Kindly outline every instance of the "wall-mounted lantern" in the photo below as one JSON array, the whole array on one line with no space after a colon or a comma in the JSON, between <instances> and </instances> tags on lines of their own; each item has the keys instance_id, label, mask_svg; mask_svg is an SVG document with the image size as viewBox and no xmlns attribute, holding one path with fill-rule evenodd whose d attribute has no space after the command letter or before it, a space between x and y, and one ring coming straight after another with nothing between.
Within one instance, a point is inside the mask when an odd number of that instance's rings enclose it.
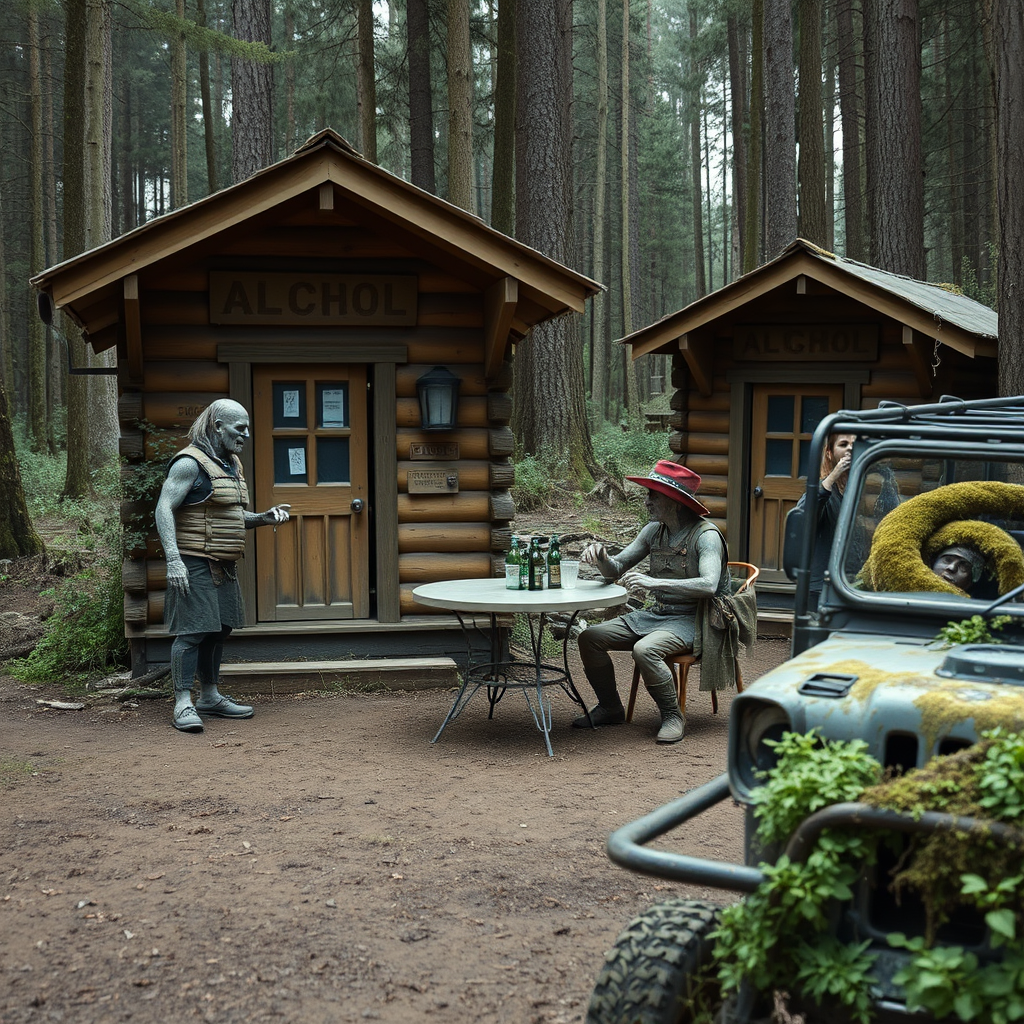
<instances>
[{"instance_id":1,"label":"wall-mounted lantern","mask_svg":"<svg viewBox=\"0 0 1024 1024\"><path fill-rule=\"evenodd\" d=\"M461 380L444 367L436 366L417 380L416 385L420 409L422 429L435 431L450 430L456 426L458 406L458 399Z\"/></svg>"}]
</instances>

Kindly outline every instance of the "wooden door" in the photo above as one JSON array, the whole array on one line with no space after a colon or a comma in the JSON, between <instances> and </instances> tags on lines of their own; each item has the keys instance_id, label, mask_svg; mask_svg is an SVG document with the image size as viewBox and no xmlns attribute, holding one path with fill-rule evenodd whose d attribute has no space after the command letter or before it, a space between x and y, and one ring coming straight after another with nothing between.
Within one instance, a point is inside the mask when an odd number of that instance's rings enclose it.
<instances>
[{"instance_id":1,"label":"wooden door","mask_svg":"<svg viewBox=\"0 0 1024 1024\"><path fill-rule=\"evenodd\" d=\"M749 519L749 560L762 569L762 578L767 582L786 581L782 571L782 553L786 513L795 505L806 489L810 443L814 429L825 415L841 408L844 394L843 385L756 385L753 393L751 451L751 481ZM819 467L815 466L813 472L816 477Z\"/></svg>"},{"instance_id":2,"label":"wooden door","mask_svg":"<svg viewBox=\"0 0 1024 1024\"><path fill-rule=\"evenodd\" d=\"M256 533L258 621L366 618L369 614L369 525L367 465L366 369L362 366L299 364L284 366L253 366L255 507L259 512L280 503L290 503L291 521L276 527L260 527Z\"/></svg>"}]
</instances>

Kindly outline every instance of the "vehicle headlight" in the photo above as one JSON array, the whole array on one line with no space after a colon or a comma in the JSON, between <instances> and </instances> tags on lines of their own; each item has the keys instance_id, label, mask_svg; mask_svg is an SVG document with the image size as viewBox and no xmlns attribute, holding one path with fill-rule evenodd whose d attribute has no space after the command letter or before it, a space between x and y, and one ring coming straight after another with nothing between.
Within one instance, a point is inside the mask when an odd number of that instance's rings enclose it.
<instances>
[{"instance_id":1,"label":"vehicle headlight","mask_svg":"<svg viewBox=\"0 0 1024 1024\"><path fill-rule=\"evenodd\" d=\"M777 761L776 751L764 741L776 741L782 738L783 733L792 729L790 718L780 705L756 698L740 699L735 702L742 707L734 706L730 732L730 780L736 799L746 802L755 788L761 784L759 773L771 769Z\"/></svg>"}]
</instances>

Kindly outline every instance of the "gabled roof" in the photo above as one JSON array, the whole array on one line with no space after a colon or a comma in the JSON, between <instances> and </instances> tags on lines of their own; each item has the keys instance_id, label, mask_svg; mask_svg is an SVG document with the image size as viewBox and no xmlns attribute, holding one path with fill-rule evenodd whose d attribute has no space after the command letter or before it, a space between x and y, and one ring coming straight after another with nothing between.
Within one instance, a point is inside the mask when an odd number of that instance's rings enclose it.
<instances>
[{"instance_id":1,"label":"gabled roof","mask_svg":"<svg viewBox=\"0 0 1024 1024\"><path fill-rule=\"evenodd\" d=\"M971 357L995 355L999 321L994 310L946 287L923 282L888 272L826 252L803 239L796 239L778 257L710 294L644 328L619 340L632 346L633 358L655 351L802 275L811 278Z\"/></svg>"},{"instance_id":2,"label":"gabled roof","mask_svg":"<svg viewBox=\"0 0 1024 1024\"><path fill-rule=\"evenodd\" d=\"M30 282L87 327L83 312L100 292L122 279L325 184L331 184L340 201L361 208L378 222L399 229L437 252L475 268L477 276L496 283L511 278L518 282L518 292L543 308L525 327L571 310L582 313L586 299L602 289L601 285L488 226L480 219L365 160L339 134L327 128L312 137L292 155L260 171L245 180L153 220L105 244L67 260L37 275Z\"/></svg>"}]
</instances>

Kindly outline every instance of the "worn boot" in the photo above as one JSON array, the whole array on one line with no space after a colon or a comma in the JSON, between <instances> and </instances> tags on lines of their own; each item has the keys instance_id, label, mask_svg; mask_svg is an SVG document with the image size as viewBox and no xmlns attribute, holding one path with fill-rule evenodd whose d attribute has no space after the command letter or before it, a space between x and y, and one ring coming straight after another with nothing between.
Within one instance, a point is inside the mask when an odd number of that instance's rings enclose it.
<instances>
[{"instance_id":1,"label":"worn boot","mask_svg":"<svg viewBox=\"0 0 1024 1024\"><path fill-rule=\"evenodd\" d=\"M683 739L685 730L685 720L679 705L675 682L671 678L653 685L644 683L658 706L661 713L661 726L656 738L657 743L666 744L677 743Z\"/></svg>"},{"instance_id":2,"label":"worn boot","mask_svg":"<svg viewBox=\"0 0 1024 1024\"><path fill-rule=\"evenodd\" d=\"M598 699L598 704L587 714L582 715L573 720L572 728L587 728L622 724L625 720L625 711L618 694L615 683L614 668L605 671L592 669L595 679L588 673L588 679Z\"/></svg>"}]
</instances>

